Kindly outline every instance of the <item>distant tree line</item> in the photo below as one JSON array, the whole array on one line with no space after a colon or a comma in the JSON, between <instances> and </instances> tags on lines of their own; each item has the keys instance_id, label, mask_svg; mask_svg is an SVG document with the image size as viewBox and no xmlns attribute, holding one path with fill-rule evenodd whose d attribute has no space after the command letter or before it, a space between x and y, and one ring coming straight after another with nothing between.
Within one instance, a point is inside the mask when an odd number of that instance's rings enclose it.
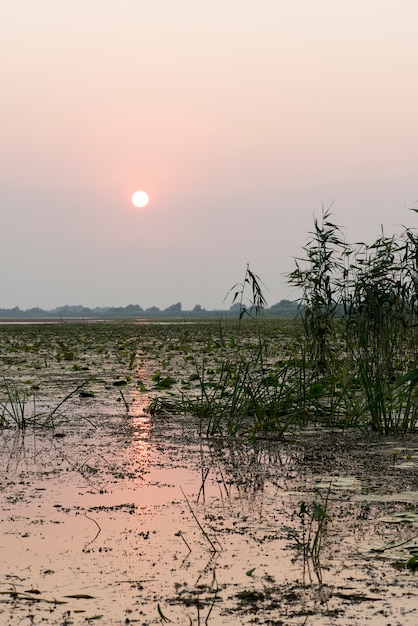
<instances>
[{"instance_id":1,"label":"distant tree line","mask_svg":"<svg viewBox=\"0 0 418 626\"><path fill-rule=\"evenodd\" d=\"M182 317L186 315L197 317L211 317L224 313L239 314L240 307L239 303L233 304L228 311L218 309L212 310L207 310L197 303L192 310L182 310L182 304L178 302L163 309L153 306L145 309L137 304L130 304L124 307L97 307L91 308L80 305L66 305L47 310L36 307L23 310L18 307L8 308L0 308L0 318L7 319L72 318L109 319L143 317L147 318L162 317ZM288 300L282 300L272 306L264 310L269 317L292 317L298 314L298 304Z\"/></svg>"}]
</instances>

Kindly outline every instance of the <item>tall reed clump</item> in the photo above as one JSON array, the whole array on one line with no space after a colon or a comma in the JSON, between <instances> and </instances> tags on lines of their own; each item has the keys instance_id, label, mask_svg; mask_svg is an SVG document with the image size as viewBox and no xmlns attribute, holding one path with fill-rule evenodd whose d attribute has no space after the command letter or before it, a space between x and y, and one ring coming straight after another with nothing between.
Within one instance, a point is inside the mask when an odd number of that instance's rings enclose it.
<instances>
[{"instance_id":1,"label":"tall reed clump","mask_svg":"<svg viewBox=\"0 0 418 626\"><path fill-rule=\"evenodd\" d=\"M305 335L307 351L311 362L311 372L313 376L327 374L332 368L335 351L335 343L336 321L340 307L341 293L344 283L341 278L346 272L344 260L347 253L347 247L343 238L341 228L330 221L330 211L323 211L321 222L314 220L314 229L308 242L303 248L306 257L295 259L296 269L288 275L288 282L302 291L301 306L301 315Z\"/></svg>"},{"instance_id":2,"label":"tall reed clump","mask_svg":"<svg viewBox=\"0 0 418 626\"><path fill-rule=\"evenodd\" d=\"M416 286L414 276L416 271L417 239L413 232L407 230L399 238L382 236L370 246L362 245L350 268L350 286L344 306L347 345L356 366L358 377L364 396L364 411L369 415L372 428L383 433L411 431L414 427L418 416L411 386L397 382L407 373L416 355L413 341L417 323Z\"/></svg>"},{"instance_id":3,"label":"tall reed clump","mask_svg":"<svg viewBox=\"0 0 418 626\"><path fill-rule=\"evenodd\" d=\"M405 433L413 430L418 419L416 374L417 347L418 239L413 229L407 229L399 236L386 237L383 233L373 244L348 245L343 241L340 228L329 221L329 212L324 212L321 225L315 220L315 233L305 248L305 258L296 260L296 270L289 275L290 284L302 289L301 312L305 333L306 351L311 361L309 369L311 377L321 384L322 407L329 405L338 388L338 407L344 407L351 417L345 423L354 422L364 424L381 433Z\"/></svg>"}]
</instances>

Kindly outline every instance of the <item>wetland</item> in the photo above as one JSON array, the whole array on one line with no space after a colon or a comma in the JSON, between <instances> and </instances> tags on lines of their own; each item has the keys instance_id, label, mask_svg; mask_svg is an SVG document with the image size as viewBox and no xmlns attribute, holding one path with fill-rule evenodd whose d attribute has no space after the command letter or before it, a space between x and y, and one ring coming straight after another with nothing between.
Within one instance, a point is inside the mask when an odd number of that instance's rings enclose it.
<instances>
[{"instance_id":1,"label":"wetland","mask_svg":"<svg viewBox=\"0 0 418 626\"><path fill-rule=\"evenodd\" d=\"M385 435L370 426L357 393L347 420L348 405L322 392L317 377L297 400L300 381L290 370L301 358L302 325L294 320L237 323L221 320L191 324L81 323L1 325L0 330L1 396L1 483L0 608L2 624L48 624L60 626L87 624L253 624L345 624L410 625L417 623L418 487L418 439L414 424Z\"/></svg>"}]
</instances>

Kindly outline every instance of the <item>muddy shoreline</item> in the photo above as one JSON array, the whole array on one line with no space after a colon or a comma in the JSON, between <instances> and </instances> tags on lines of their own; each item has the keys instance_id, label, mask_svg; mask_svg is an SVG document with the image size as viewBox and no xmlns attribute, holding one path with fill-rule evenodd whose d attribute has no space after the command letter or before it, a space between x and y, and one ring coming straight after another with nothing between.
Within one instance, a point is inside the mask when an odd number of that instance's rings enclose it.
<instances>
[{"instance_id":1,"label":"muddy shoreline","mask_svg":"<svg viewBox=\"0 0 418 626\"><path fill-rule=\"evenodd\" d=\"M82 624L89 620L107 624L159 624L165 617L173 623L246 624L342 624L347 623L416 624L417 578L405 565L412 545L418 541L417 484L418 439L414 437L384 439L358 432L310 432L288 440L252 442L243 441L201 442L193 418L129 417L122 415L109 419L99 427L90 427L84 420L74 431L28 433L18 442L11 430L2 434L2 508L1 587L2 623ZM325 531L320 559L320 580L309 558L304 560L301 549L300 504L321 498L330 488L328 511L331 520Z\"/></svg>"}]
</instances>

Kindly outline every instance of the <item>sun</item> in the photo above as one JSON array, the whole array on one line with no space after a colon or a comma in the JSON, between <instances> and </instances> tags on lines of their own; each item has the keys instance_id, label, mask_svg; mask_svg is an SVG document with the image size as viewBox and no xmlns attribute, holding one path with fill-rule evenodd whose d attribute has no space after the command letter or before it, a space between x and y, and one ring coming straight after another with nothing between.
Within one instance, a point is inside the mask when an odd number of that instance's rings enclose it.
<instances>
[{"instance_id":1,"label":"sun","mask_svg":"<svg viewBox=\"0 0 418 626\"><path fill-rule=\"evenodd\" d=\"M149 197L147 193L143 191L138 191L134 192L131 199L134 206L138 208L142 208L146 206L147 205L149 201Z\"/></svg>"}]
</instances>

